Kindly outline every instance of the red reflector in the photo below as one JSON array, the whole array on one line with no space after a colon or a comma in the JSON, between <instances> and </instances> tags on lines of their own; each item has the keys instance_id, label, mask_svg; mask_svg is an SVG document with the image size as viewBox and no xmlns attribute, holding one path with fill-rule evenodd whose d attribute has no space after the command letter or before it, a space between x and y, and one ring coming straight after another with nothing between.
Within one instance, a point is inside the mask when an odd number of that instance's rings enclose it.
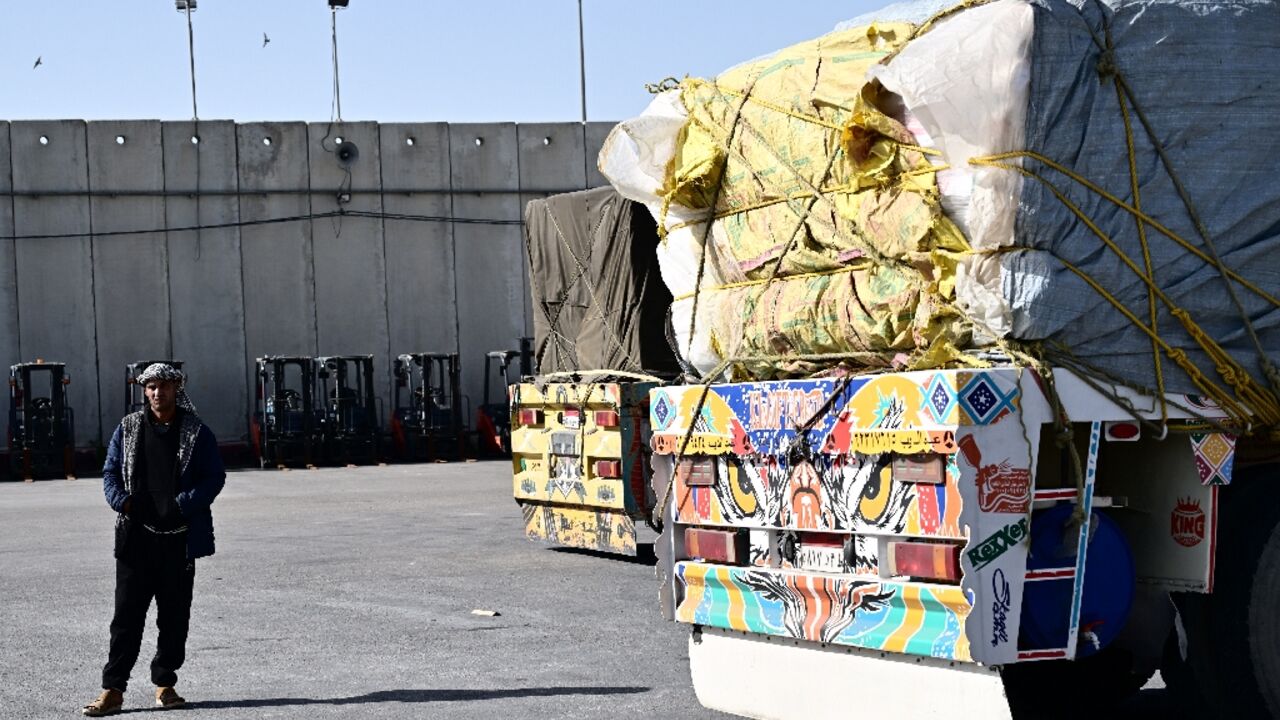
<instances>
[{"instance_id":1,"label":"red reflector","mask_svg":"<svg viewBox=\"0 0 1280 720\"><path fill-rule=\"evenodd\" d=\"M684 484L691 487L706 486L714 486L716 482L715 459L707 457L682 459L677 467L677 475Z\"/></svg>"},{"instance_id":2,"label":"red reflector","mask_svg":"<svg viewBox=\"0 0 1280 720\"><path fill-rule=\"evenodd\" d=\"M740 540L740 534L733 531L713 530L697 528L686 528L684 536L685 540L685 556L689 558L700 558L704 560L732 564L739 564L743 555L743 544Z\"/></svg>"},{"instance_id":3,"label":"red reflector","mask_svg":"<svg viewBox=\"0 0 1280 720\"><path fill-rule=\"evenodd\" d=\"M890 542L888 551L890 571L893 575L958 582L960 578L960 545L914 542Z\"/></svg>"},{"instance_id":4,"label":"red reflector","mask_svg":"<svg viewBox=\"0 0 1280 720\"><path fill-rule=\"evenodd\" d=\"M600 410L594 412L594 421L597 426L602 427L617 427L619 418L617 411L607 410Z\"/></svg>"},{"instance_id":5,"label":"red reflector","mask_svg":"<svg viewBox=\"0 0 1280 720\"><path fill-rule=\"evenodd\" d=\"M612 478L616 478L621 477L621 462L616 460L599 460L594 463L594 473L597 477Z\"/></svg>"},{"instance_id":6,"label":"red reflector","mask_svg":"<svg viewBox=\"0 0 1280 720\"><path fill-rule=\"evenodd\" d=\"M518 422L522 425L541 425L543 417L542 412L536 409L521 409L518 414Z\"/></svg>"},{"instance_id":7,"label":"red reflector","mask_svg":"<svg viewBox=\"0 0 1280 720\"><path fill-rule=\"evenodd\" d=\"M1140 432L1140 428L1137 423L1127 422L1110 422L1105 424L1105 436L1108 441L1133 441L1139 439Z\"/></svg>"}]
</instances>

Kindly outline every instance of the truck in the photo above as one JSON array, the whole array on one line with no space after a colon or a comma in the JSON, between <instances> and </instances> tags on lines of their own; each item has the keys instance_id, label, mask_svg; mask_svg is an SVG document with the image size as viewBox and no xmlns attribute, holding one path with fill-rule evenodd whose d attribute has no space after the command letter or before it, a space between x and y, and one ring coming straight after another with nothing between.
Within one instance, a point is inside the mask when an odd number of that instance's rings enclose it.
<instances>
[{"instance_id":1,"label":"truck","mask_svg":"<svg viewBox=\"0 0 1280 720\"><path fill-rule=\"evenodd\" d=\"M1258 81L1280 64L1274 4L1036 0L996 0L955 5L906 1L843 23L829 34L735 66L714 77L665 81L641 116L613 128L598 164L620 195L649 208L661 235L654 249L672 300L666 327L684 374L649 390L649 446L661 612L687 630L690 676L699 701L710 708L752 718L1078 717L1109 709L1159 672L1186 716L1280 718L1280 278L1280 186L1268 159L1239 149L1241 140L1280 133L1280 93Z\"/></svg>"},{"instance_id":2,"label":"truck","mask_svg":"<svg viewBox=\"0 0 1280 720\"><path fill-rule=\"evenodd\" d=\"M644 553L645 522L651 522L654 499L649 482L649 390L675 375L675 358L663 338L662 319L671 299L659 280L652 247L657 241L655 224L643 208L606 187L531 200L524 213L534 317L536 373L508 386L513 496L523 515L526 537L537 542L627 556Z\"/></svg>"},{"instance_id":3,"label":"truck","mask_svg":"<svg viewBox=\"0 0 1280 720\"><path fill-rule=\"evenodd\" d=\"M1280 627L1275 618L1280 550L1280 491L1275 444L1253 441L1204 422L1222 417L1200 397L1170 398L1199 412L1174 412L1159 432L1150 431L1153 412L1139 416L1070 373L1055 372L1056 401L1038 373L1006 365L985 370L894 373L831 379L662 387L650 394L654 486L665 528L657 543L663 615L689 628L689 662L694 688L704 706L750 717L847 717L850 705L835 701L847 692L861 712L905 717L1042 717L1046 697L1070 704L1069 686L1096 708L1136 690L1164 663L1165 681L1178 692L1217 692L1230 707L1275 708L1280 695ZM786 667L787 692L760 678ZM1142 397L1121 395L1141 407Z\"/></svg>"}]
</instances>

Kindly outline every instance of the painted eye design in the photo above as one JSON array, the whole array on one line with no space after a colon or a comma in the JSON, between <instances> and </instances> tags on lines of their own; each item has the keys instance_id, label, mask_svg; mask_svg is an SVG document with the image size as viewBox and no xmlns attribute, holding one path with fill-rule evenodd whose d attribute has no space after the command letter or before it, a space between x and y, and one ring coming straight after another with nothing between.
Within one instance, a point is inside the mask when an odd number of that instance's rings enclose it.
<instances>
[{"instance_id":1,"label":"painted eye design","mask_svg":"<svg viewBox=\"0 0 1280 720\"><path fill-rule=\"evenodd\" d=\"M729 485L732 491L735 502L745 515L750 516L754 515L758 508L758 503L747 474L731 464L728 468L729 478Z\"/></svg>"},{"instance_id":2,"label":"painted eye design","mask_svg":"<svg viewBox=\"0 0 1280 720\"><path fill-rule=\"evenodd\" d=\"M858 502L858 513L868 522L875 523L879 521L885 513L891 493L892 485L891 469L886 467L873 474L864 487Z\"/></svg>"}]
</instances>

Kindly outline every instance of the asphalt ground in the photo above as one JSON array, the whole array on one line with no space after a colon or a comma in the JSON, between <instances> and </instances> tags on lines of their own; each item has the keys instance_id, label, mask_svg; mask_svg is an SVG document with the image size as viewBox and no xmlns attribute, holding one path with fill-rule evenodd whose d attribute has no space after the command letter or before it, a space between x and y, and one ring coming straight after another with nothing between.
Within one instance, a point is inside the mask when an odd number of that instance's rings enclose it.
<instances>
[{"instance_id":1,"label":"asphalt ground","mask_svg":"<svg viewBox=\"0 0 1280 720\"><path fill-rule=\"evenodd\" d=\"M190 703L183 716L217 718L727 718L700 707L689 684L685 628L661 620L652 564L590 552L549 548L524 539L520 513L510 497L509 465L501 461L313 470L232 472L214 508L218 553L197 563L191 634L178 688ZM71 718L97 694L106 654L114 584L111 550L113 514L103 500L100 479L0 484L0 718ZM148 665L156 639L151 626L126 697L126 712L153 710ZM1167 720L1172 714L1163 690L1149 689L1117 716ZM494 617L474 615L473 610L497 611Z\"/></svg>"}]
</instances>

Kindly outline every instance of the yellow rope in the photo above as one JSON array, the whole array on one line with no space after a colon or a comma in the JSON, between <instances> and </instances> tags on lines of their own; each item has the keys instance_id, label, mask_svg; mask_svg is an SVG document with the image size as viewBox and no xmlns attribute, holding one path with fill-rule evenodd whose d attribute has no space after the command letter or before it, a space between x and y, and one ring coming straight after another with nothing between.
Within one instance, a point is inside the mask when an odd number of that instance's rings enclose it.
<instances>
[{"instance_id":1,"label":"yellow rope","mask_svg":"<svg viewBox=\"0 0 1280 720\"><path fill-rule=\"evenodd\" d=\"M1130 117L1123 90L1117 76L1114 83L1125 131L1131 190L1134 208L1141 212L1141 196L1138 178L1137 157ZM1139 241L1142 251L1148 284L1148 304L1150 327L1158 334L1158 313L1155 294L1149 286L1156 284L1155 273L1149 247L1145 224L1140 218L1136 222ZM1160 407L1162 424L1168 422L1168 410L1165 395L1165 383L1161 357L1157 343L1152 340L1152 351L1157 387L1157 396ZM1108 28L1107 43L1111 47L1111 36Z\"/></svg>"}]
</instances>

